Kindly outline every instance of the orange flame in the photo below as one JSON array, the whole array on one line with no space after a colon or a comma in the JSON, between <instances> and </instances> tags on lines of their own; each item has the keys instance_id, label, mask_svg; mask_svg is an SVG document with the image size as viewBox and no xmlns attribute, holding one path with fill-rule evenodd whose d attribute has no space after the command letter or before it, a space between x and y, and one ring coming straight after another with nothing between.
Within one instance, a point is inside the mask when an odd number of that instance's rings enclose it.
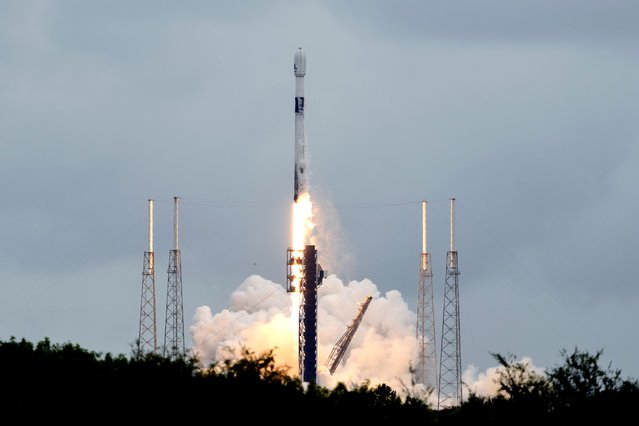
<instances>
[{"instance_id":1,"label":"orange flame","mask_svg":"<svg viewBox=\"0 0 639 426\"><path fill-rule=\"evenodd\" d=\"M304 250L314 226L312 219L312 205L309 193L302 193L293 205L292 238L292 243L291 247L295 256L302 260ZM302 268L304 262L300 262L293 265L291 271L293 276L292 285L295 289L295 291L299 291L300 285L300 280L303 273Z\"/></svg>"}]
</instances>

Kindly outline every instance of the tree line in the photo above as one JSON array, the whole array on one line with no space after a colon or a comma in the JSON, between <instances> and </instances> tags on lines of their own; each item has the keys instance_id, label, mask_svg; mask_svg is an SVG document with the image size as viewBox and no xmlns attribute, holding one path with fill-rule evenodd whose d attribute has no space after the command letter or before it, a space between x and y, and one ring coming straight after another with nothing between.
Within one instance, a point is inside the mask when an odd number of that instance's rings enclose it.
<instances>
[{"instance_id":1,"label":"tree line","mask_svg":"<svg viewBox=\"0 0 639 426\"><path fill-rule=\"evenodd\" d=\"M35 343L13 337L6 341L0 341L0 406L6 416L14 414L26 421L59 420L68 423L129 423L133 421L177 421L206 420L211 422L240 423L347 422L386 424L407 421L419 421L423 424L451 424L576 423L609 423L631 418L639 398L639 384L636 379L623 378L619 370L601 366L601 350L593 354L578 349L561 351L563 363L540 374L513 355L491 354L500 365L497 395L484 396L471 393L457 406L439 410L427 403L427 395L417 395L407 390L402 396L385 384L373 385L367 382L356 385L339 384L330 390L290 375L287 368L276 365L273 350L258 354L244 348L237 358L217 362L203 369L194 357L167 357L154 353L133 352L130 356L97 353L72 343L54 344L47 338Z\"/></svg>"}]
</instances>

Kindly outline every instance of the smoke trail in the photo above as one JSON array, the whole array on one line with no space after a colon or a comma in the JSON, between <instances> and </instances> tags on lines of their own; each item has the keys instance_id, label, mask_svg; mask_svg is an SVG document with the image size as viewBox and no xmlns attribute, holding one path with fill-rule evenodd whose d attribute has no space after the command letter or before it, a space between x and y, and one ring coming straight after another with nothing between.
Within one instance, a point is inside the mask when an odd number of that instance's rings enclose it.
<instances>
[{"instance_id":1,"label":"smoke trail","mask_svg":"<svg viewBox=\"0 0 639 426\"><path fill-rule=\"evenodd\" d=\"M310 244L315 245L318 251L320 264L324 270L334 274L349 282L351 276L352 278L355 262L351 248L346 242L343 237L341 222L337 211L331 199L321 194L314 194L313 210L312 214L314 221L322 225L313 228L313 231L310 236Z\"/></svg>"}]
</instances>

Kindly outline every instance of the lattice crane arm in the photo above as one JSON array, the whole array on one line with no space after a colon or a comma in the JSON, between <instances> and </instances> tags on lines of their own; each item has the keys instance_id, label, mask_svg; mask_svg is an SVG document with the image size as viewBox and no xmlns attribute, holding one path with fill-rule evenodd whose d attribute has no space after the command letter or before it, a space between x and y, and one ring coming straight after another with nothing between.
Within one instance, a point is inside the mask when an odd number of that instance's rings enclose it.
<instances>
[{"instance_id":1,"label":"lattice crane arm","mask_svg":"<svg viewBox=\"0 0 639 426\"><path fill-rule=\"evenodd\" d=\"M367 296L365 300L361 305L359 311L346 331L338 341L332 350L325 364L329 369L331 375L333 374L346 351L358 327L361 322L362 318L370 303L372 296Z\"/></svg>"}]
</instances>

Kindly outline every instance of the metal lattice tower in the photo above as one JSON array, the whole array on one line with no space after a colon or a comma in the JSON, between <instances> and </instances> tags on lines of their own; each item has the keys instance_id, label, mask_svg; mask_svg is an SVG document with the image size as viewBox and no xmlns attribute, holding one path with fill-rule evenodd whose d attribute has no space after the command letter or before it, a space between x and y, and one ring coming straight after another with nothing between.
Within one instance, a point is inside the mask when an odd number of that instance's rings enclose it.
<instances>
[{"instance_id":1,"label":"metal lattice tower","mask_svg":"<svg viewBox=\"0 0 639 426\"><path fill-rule=\"evenodd\" d=\"M155 274L153 244L153 200L149 199L149 228L148 232L149 248L144 254L144 259L140 311L139 332L137 344L138 353L141 354L157 351L156 311Z\"/></svg>"},{"instance_id":2,"label":"metal lattice tower","mask_svg":"<svg viewBox=\"0 0 639 426\"><path fill-rule=\"evenodd\" d=\"M458 279L459 275L458 262L458 253L454 249L454 197L450 201L450 249L447 254L446 269L446 277L443 310L443 319L441 343L441 350L439 380L438 408L443 408L460 405L462 401L460 320Z\"/></svg>"},{"instance_id":3,"label":"metal lattice tower","mask_svg":"<svg viewBox=\"0 0 639 426\"><path fill-rule=\"evenodd\" d=\"M427 202L422 200L422 250L419 261L419 275L417 309L416 337L417 343L417 361L415 369L414 378L415 383L420 383L431 389L435 389L438 384L437 375L437 360L433 290L431 255L427 251Z\"/></svg>"},{"instance_id":4,"label":"metal lattice tower","mask_svg":"<svg viewBox=\"0 0 639 426\"><path fill-rule=\"evenodd\" d=\"M183 300L182 281L181 258L178 240L178 197L174 197L174 249L170 250L169 257L168 276L164 344L164 356L180 357L185 355L184 320L183 315Z\"/></svg>"},{"instance_id":5,"label":"metal lattice tower","mask_svg":"<svg viewBox=\"0 0 639 426\"><path fill-rule=\"evenodd\" d=\"M329 369L331 375L334 373L346 351L350 343L362 320L363 316L367 309L372 299L372 296L367 296L365 300L361 305L356 316L353 320L351 324L333 348L325 364Z\"/></svg>"},{"instance_id":6,"label":"metal lattice tower","mask_svg":"<svg viewBox=\"0 0 639 426\"><path fill-rule=\"evenodd\" d=\"M299 309L299 330L298 335L299 343L298 347L299 353L299 365L300 375L303 382L311 382L315 383L317 379L317 290L323 280L324 273L317 261L317 252L314 245L306 245L303 257L303 276L301 280L301 295Z\"/></svg>"}]
</instances>

